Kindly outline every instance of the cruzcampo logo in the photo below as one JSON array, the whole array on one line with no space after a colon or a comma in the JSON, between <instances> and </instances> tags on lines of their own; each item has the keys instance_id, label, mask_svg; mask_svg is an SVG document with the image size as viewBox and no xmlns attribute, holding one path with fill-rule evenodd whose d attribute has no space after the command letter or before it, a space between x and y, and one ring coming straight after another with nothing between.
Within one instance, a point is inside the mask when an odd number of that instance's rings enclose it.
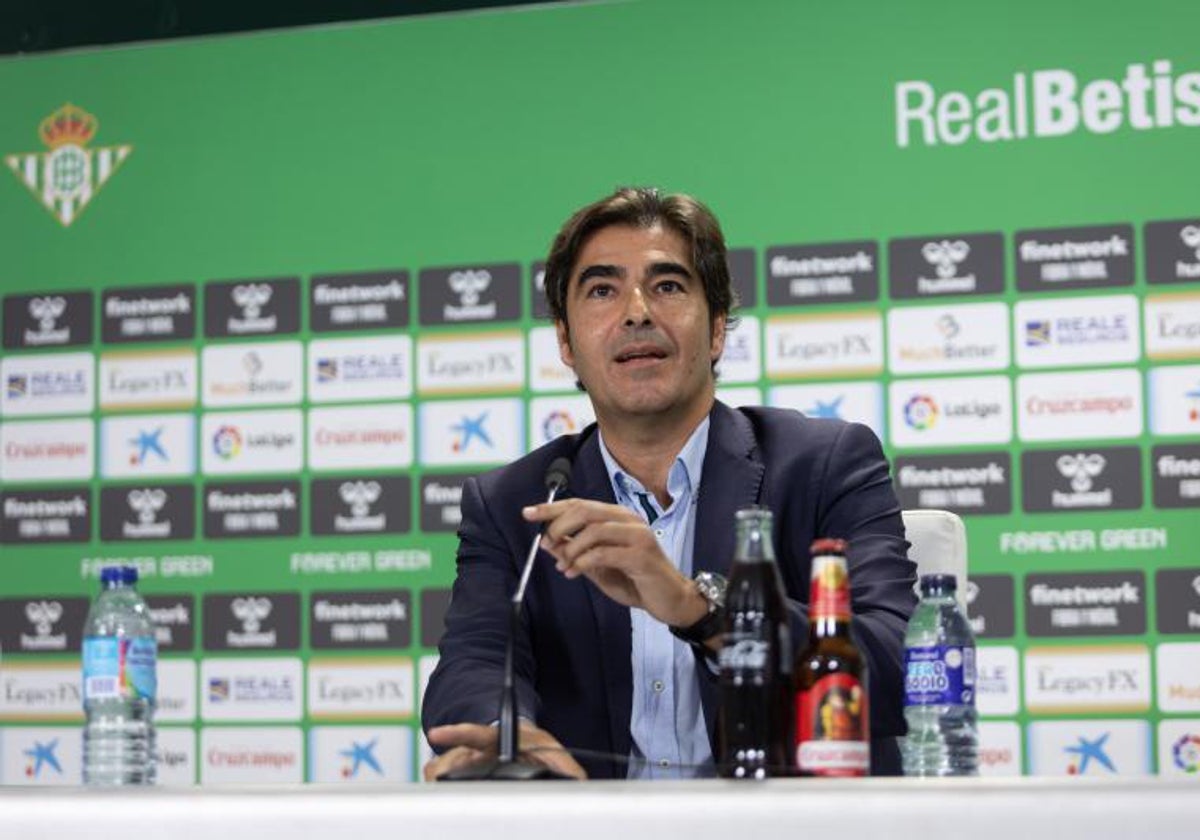
<instances>
[{"instance_id":1,"label":"cruzcampo logo","mask_svg":"<svg viewBox=\"0 0 1200 840\"><path fill-rule=\"evenodd\" d=\"M93 115L68 102L41 121L37 132L49 151L7 155L4 161L17 177L55 218L66 228L75 220L131 153L132 145L88 148L98 130L99 122Z\"/></svg>"}]
</instances>

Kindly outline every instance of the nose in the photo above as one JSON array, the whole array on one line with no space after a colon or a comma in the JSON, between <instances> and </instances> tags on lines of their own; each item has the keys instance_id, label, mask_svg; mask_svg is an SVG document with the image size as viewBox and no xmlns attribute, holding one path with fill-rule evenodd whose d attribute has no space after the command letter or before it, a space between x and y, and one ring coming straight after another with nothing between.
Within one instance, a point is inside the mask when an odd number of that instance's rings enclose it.
<instances>
[{"instance_id":1,"label":"nose","mask_svg":"<svg viewBox=\"0 0 1200 840\"><path fill-rule=\"evenodd\" d=\"M635 327L647 325L651 323L649 306L641 286L634 286L626 299L624 324L628 327Z\"/></svg>"}]
</instances>

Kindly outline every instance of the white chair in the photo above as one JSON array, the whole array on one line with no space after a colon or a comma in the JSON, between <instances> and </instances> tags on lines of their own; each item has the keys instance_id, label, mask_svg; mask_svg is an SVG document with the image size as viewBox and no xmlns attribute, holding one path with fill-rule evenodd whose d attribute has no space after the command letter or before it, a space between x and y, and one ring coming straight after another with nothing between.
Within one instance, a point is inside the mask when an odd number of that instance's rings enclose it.
<instances>
[{"instance_id":1,"label":"white chair","mask_svg":"<svg viewBox=\"0 0 1200 840\"><path fill-rule=\"evenodd\" d=\"M935 573L953 574L956 578L958 599L965 607L967 600L968 575L966 530L963 521L957 514L942 510L915 509L901 511L907 538L911 545L908 553L909 559L916 563L918 582L921 575Z\"/></svg>"}]
</instances>

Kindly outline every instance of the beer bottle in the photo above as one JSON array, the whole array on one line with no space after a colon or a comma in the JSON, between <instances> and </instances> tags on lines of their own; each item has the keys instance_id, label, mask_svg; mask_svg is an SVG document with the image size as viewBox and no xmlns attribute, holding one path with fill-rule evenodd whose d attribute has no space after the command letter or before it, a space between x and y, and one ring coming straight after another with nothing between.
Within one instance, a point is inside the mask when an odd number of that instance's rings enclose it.
<instances>
[{"instance_id":1,"label":"beer bottle","mask_svg":"<svg viewBox=\"0 0 1200 840\"><path fill-rule=\"evenodd\" d=\"M784 591L771 540L772 514L768 509L755 507L736 512L736 548L725 596L723 644L719 657L718 767L723 776L757 779L790 774L792 669L792 646Z\"/></svg>"},{"instance_id":2,"label":"beer bottle","mask_svg":"<svg viewBox=\"0 0 1200 840\"><path fill-rule=\"evenodd\" d=\"M811 589L809 612L810 624L808 646L796 657L796 726L795 759L798 773L809 776L866 776L870 768L868 697L865 663L850 634L851 611L845 541L837 539L818 539L812 544Z\"/></svg>"}]
</instances>

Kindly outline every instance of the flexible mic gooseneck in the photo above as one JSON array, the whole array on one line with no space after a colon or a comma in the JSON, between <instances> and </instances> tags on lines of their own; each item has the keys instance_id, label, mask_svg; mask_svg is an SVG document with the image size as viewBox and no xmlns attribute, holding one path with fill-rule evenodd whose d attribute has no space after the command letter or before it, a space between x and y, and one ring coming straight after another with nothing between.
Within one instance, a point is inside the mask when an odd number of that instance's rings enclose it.
<instances>
[{"instance_id":1,"label":"flexible mic gooseneck","mask_svg":"<svg viewBox=\"0 0 1200 840\"><path fill-rule=\"evenodd\" d=\"M443 774L437 781L520 780L563 779L568 778L546 767L518 760L519 748L515 670L515 643L520 630L523 600L544 529L542 524L535 535L526 558L518 584L510 602L510 625L506 649L498 727L498 754L496 759ZM560 457L551 462L545 474L546 504L551 503L568 484L572 463L567 457Z\"/></svg>"}]
</instances>

